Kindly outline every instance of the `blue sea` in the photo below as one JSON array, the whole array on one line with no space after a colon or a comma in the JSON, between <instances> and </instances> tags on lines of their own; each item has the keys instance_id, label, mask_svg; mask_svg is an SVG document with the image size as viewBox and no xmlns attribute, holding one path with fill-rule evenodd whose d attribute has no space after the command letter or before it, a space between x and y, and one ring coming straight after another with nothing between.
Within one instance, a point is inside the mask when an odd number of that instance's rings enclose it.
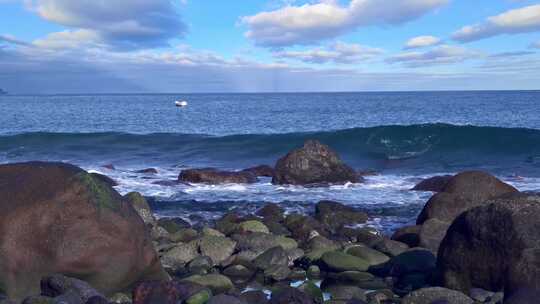
<instances>
[{"instance_id":1,"label":"blue sea","mask_svg":"<svg viewBox=\"0 0 540 304\"><path fill-rule=\"evenodd\" d=\"M409 191L421 178L473 169L487 170L524 191L540 190L540 91L476 92L310 93L269 94L195 94L0 96L0 164L34 160L62 161L76 164L88 170L106 174L119 182L117 190L123 193L138 191L148 197L159 216L179 216L194 222L215 218L228 211L251 212L266 202L280 203L290 212L310 212L315 202L324 199L336 200L365 210L371 215L368 224L389 233L396 227L413 222L431 193ZM365 183L321 188L271 185L269 178L252 185L161 185L156 182L176 179L181 169L203 167L237 170L260 164L273 165L279 157L311 138L330 145L355 169L376 171L376 175L368 176ZM175 108L174 100L188 100L189 107ZM158 174L134 173L144 168L157 168ZM114 170L102 166L113 164Z\"/></svg>"}]
</instances>

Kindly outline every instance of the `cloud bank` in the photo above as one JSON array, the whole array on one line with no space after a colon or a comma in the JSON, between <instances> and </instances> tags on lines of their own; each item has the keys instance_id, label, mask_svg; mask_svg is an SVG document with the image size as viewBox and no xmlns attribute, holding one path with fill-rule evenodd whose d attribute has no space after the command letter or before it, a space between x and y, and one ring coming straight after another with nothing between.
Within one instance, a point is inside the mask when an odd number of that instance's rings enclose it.
<instances>
[{"instance_id":1,"label":"cloud bank","mask_svg":"<svg viewBox=\"0 0 540 304\"><path fill-rule=\"evenodd\" d=\"M462 42L470 42L504 34L515 34L540 31L540 4L516 9L510 10L499 15L490 17L481 23L466 26L455 32L452 36L453 39Z\"/></svg>"},{"instance_id":2,"label":"cloud bank","mask_svg":"<svg viewBox=\"0 0 540 304\"><path fill-rule=\"evenodd\" d=\"M313 44L325 39L333 38L361 27L375 25L399 25L418 18L446 4L450 0L353 0L346 6L341 5L337 0L321 0L317 3L298 6L288 5L280 9L241 18L241 23L247 26L248 30L244 36L254 41L256 45L270 47L281 47L295 45L304 45Z\"/></svg>"},{"instance_id":3,"label":"cloud bank","mask_svg":"<svg viewBox=\"0 0 540 304\"><path fill-rule=\"evenodd\" d=\"M371 59L385 52L382 49L369 47L356 44L349 44L341 42L338 42L326 48L320 48L302 51L281 51L273 54L274 58L283 59L290 59L300 61L307 63L319 63L319 64L332 62L339 64L352 64Z\"/></svg>"},{"instance_id":4,"label":"cloud bank","mask_svg":"<svg viewBox=\"0 0 540 304\"><path fill-rule=\"evenodd\" d=\"M90 42L121 49L144 48L149 48L169 45L168 41L173 38L182 38L188 28L181 19L173 2L168 0L124 0L106 1L84 0L75 1L71 0L28 0L25 4L42 18L46 20L69 28L69 30L56 34L52 34L40 41L41 46L49 44L57 47L64 43L70 45Z\"/></svg>"},{"instance_id":5,"label":"cloud bank","mask_svg":"<svg viewBox=\"0 0 540 304\"><path fill-rule=\"evenodd\" d=\"M442 45L425 52L405 52L389 57L386 61L389 63L400 63L410 67L420 67L428 65L436 65L457 63L480 57L481 55L479 52L456 46Z\"/></svg>"},{"instance_id":6,"label":"cloud bank","mask_svg":"<svg viewBox=\"0 0 540 304\"><path fill-rule=\"evenodd\" d=\"M404 49L412 49L425 47L437 45L441 43L441 39L438 38L433 36L420 36L409 39L405 44Z\"/></svg>"}]
</instances>

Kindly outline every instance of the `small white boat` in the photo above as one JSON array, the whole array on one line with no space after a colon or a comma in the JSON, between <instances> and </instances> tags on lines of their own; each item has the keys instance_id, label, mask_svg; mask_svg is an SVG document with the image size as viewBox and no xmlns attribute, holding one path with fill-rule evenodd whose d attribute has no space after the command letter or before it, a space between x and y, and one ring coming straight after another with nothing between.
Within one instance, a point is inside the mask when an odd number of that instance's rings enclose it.
<instances>
[{"instance_id":1,"label":"small white boat","mask_svg":"<svg viewBox=\"0 0 540 304\"><path fill-rule=\"evenodd\" d=\"M186 107L188 104L188 102L183 100L179 101L175 101L175 105L178 107Z\"/></svg>"}]
</instances>

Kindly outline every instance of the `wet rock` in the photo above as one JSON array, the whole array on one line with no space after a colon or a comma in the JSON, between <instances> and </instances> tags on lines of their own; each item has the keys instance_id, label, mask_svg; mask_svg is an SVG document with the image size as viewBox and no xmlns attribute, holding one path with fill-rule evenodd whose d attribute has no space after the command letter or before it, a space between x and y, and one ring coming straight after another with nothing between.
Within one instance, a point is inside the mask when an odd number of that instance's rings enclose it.
<instances>
[{"instance_id":1,"label":"wet rock","mask_svg":"<svg viewBox=\"0 0 540 304\"><path fill-rule=\"evenodd\" d=\"M429 178L423 180L412 188L411 190L414 191L421 191L440 192L444 191L444 189L448 183L453 177L452 175L445 175L441 176L436 176Z\"/></svg>"},{"instance_id":2,"label":"wet rock","mask_svg":"<svg viewBox=\"0 0 540 304\"><path fill-rule=\"evenodd\" d=\"M132 302L130 296L127 295L123 293L116 293L109 298L109 302L115 304L123 304L130 303Z\"/></svg>"},{"instance_id":3,"label":"wet rock","mask_svg":"<svg viewBox=\"0 0 540 304\"><path fill-rule=\"evenodd\" d=\"M257 178L253 173L244 171L236 172L222 171L212 168L205 168L203 169L192 169L184 170L179 174L178 180L182 182L195 183L203 183L210 184L214 185L219 184L236 183L241 184L248 184L257 182Z\"/></svg>"},{"instance_id":4,"label":"wet rock","mask_svg":"<svg viewBox=\"0 0 540 304\"><path fill-rule=\"evenodd\" d=\"M397 241L407 244L410 247L415 247L419 246L419 234L421 229L421 225L418 225L414 226L409 226L403 227L399 229L392 235L391 239Z\"/></svg>"},{"instance_id":5,"label":"wet rock","mask_svg":"<svg viewBox=\"0 0 540 304\"><path fill-rule=\"evenodd\" d=\"M366 295L365 297L366 290L363 289L357 286L351 285L341 284L343 283L337 284L325 285L323 281L322 290L331 295L332 300L336 300L347 301L352 299L366 301Z\"/></svg>"},{"instance_id":6,"label":"wet rock","mask_svg":"<svg viewBox=\"0 0 540 304\"><path fill-rule=\"evenodd\" d=\"M355 228L343 227L336 233L339 235L345 237L349 241L355 243L360 243L364 244L369 247L373 247L376 244L383 240L384 238L382 233L376 229L372 227L367 227Z\"/></svg>"},{"instance_id":7,"label":"wet rock","mask_svg":"<svg viewBox=\"0 0 540 304\"><path fill-rule=\"evenodd\" d=\"M164 228L168 233L175 233L181 230L182 229L191 228L191 224L183 219L178 217L173 217L175 218L162 218L158 220L158 224L159 226Z\"/></svg>"},{"instance_id":8,"label":"wet rock","mask_svg":"<svg viewBox=\"0 0 540 304\"><path fill-rule=\"evenodd\" d=\"M124 289L138 280L163 278L167 277L161 266L144 222L130 204L110 186L77 167L61 163L29 162L31 163L0 165L0 197L10 199L0 201L0 220L3 224L0 230L0 244L1 249L0 256L4 270L0 279L0 284L11 299L20 300L39 291L41 277L55 273L64 273L76 278L84 278L92 286L104 294L109 294ZM39 226L35 221L39 218Z\"/></svg>"},{"instance_id":9,"label":"wet rock","mask_svg":"<svg viewBox=\"0 0 540 304\"><path fill-rule=\"evenodd\" d=\"M352 225L365 223L368 219L367 213L358 211L353 208L349 206L346 206L340 203L331 201L321 201L315 205L315 218L328 228L331 231L335 233L337 230L347 225Z\"/></svg>"},{"instance_id":10,"label":"wet rock","mask_svg":"<svg viewBox=\"0 0 540 304\"><path fill-rule=\"evenodd\" d=\"M337 251L330 251L332 252L327 252L322 255L321 260L322 266L326 269L336 272L349 271L360 271L362 272L368 270L369 264L366 260L343 252Z\"/></svg>"},{"instance_id":11,"label":"wet rock","mask_svg":"<svg viewBox=\"0 0 540 304\"><path fill-rule=\"evenodd\" d=\"M50 297L42 296L32 296L27 298L21 303L24 304L55 304L55 299ZM9 300L3 299L1 301L0 299L0 303L5 304L12 304L12 303L6 302ZM13 302L13 303L17 303L18 302Z\"/></svg>"},{"instance_id":12,"label":"wet rock","mask_svg":"<svg viewBox=\"0 0 540 304\"><path fill-rule=\"evenodd\" d=\"M215 294L226 293L234 288L233 284L229 278L223 275L217 274L210 274L206 275L194 275L182 280L184 282L186 281L198 284L209 288Z\"/></svg>"},{"instance_id":13,"label":"wet rock","mask_svg":"<svg viewBox=\"0 0 540 304\"><path fill-rule=\"evenodd\" d=\"M284 217L284 209L278 205L277 204L269 203L262 207L261 209L257 210L256 215L263 217L263 218L278 222L282 221Z\"/></svg>"},{"instance_id":14,"label":"wet rock","mask_svg":"<svg viewBox=\"0 0 540 304\"><path fill-rule=\"evenodd\" d=\"M459 216L452 224L448 231L439 251L438 267L446 287L468 293L473 286L493 291L499 291L504 289L506 299L522 289L540 290L540 196L528 194L517 193L486 202L483 206L472 209Z\"/></svg>"},{"instance_id":15,"label":"wet rock","mask_svg":"<svg viewBox=\"0 0 540 304\"><path fill-rule=\"evenodd\" d=\"M451 179L445 187L443 192L435 194L427 203L418 217L417 224L422 224L429 219L434 218L438 219L442 221L451 222L460 214L465 211L477 206L483 205L485 201L495 198L501 195L518 192L515 188L503 182L491 175L480 171L468 171L456 175Z\"/></svg>"},{"instance_id":16,"label":"wet rock","mask_svg":"<svg viewBox=\"0 0 540 304\"><path fill-rule=\"evenodd\" d=\"M286 217L284 224L290 230L294 239L300 241L301 243L309 241L313 236L315 231L317 235L329 235L321 223L312 217L304 215L296 214L291 214Z\"/></svg>"},{"instance_id":17,"label":"wet rock","mask_svg":"<svg viewBox=\"0 0 540 304\"><path fill-rule=\"evenodd\" d=\"M310 279L319 279L321 276L321 272L320 268L316 265L310 265L307 271L307 277Z\"/></svg>"},{"instance_id":18,"label":"wet rock","mask_svg":"<svg viewBox=\"0 0 540 304\"><path fill-rule=\"evenodd\" d=\"M269 177L273 177L274 175L274 168L270 167L272 166L264 165L261 165L257 166L249 168L243 170L243 172L248 172L256 176Z\"/></svg>"},{"instance_id":19,"label":"wet rock","mask_svg":"<svg viewBox=\"0 0 540 304\"><path fill-rule=\"evenodd\" d=\"M326 183L331 184L343 184L349 182L358 182L359 178L354 170L344 164L336 153L327 146L313 140L308 140L303 147L292 151L282 158L277 161L275 168L275 174L272 180L273 184L285 184L302 185Z\"/></svg>"},{"instance_id":20,"label":"wet rock","mask_svg":"<svg viewBox=\"0 0 540 304\"><path fill-rule=\"evenodd\" d=\"M314 304L313 300L310 296L303 292L297 289L289 287L285 287L277 290L273 293L269 302L271 304Z\"/></svg>"},{"instance_id":21,"label":"wet rock","mask_svg":"<svg viewBox=\"0 0 540 304\"><path fill-rule=\"evenodd\" d=\"M425 288L414 291L403 298L402 304L431 304L436 301L444 301L444 303L453 304L473 304L474 301L462 293L457 291L439 287L431 287L429 288Z\"/></svg>"},{"instance_id":22,"label":"wet rock","mask_svg":"<svg viewBox=\"0 0 540 304\"><path fill-rule=\"evenodd\" d=\"M192 296L207 289L201 285L190 282L170 281L149 281L138 284L133 291L133 304L174 304L181 303Z\"/></svg>"},{"instance_id":23,"label":"wet rock","mask_svg":"<svg viewBox=\"0 0 540 304\"><path fill-rule=\"evenodd\" d=\"M158 170L154 168L145 168L147 169L143 169L135 171L135 173L144 174L158 174Z\"/></svg>"},{"instance_id":24,"label":"wet rock","mask_svg":"<svg viewBox=\"0 0 540 304\"><path fill-rule=\"evenodd\" d=\"M91 176L100 181L112 187L118 186L119 184L113 179L105 175L97 173L90 173Z\"/></svg>"},{"instance_id":25,"label":"wet rock","mask_svg":"<svg viewBox=\"0 0 540 304\"><path fill-rule=\"evenodd\" d=\"M213 263L212 259L206 256L198 256L188 263L187 268L188 271L193 274L207 274L208 272L212 267L214 263Z\"/></svg>"},{"instance_id":26,"label":"wet rock","mask_svg":"<svg viewBox=\"0 0 540 304\"><path fill-rule=\"evenodd\" d=\"M194 294L187 299L185 300L185 304L205 304L209 303L212 297L212 292L208 289L204 289Z\"/></svg>"}]
</instances>

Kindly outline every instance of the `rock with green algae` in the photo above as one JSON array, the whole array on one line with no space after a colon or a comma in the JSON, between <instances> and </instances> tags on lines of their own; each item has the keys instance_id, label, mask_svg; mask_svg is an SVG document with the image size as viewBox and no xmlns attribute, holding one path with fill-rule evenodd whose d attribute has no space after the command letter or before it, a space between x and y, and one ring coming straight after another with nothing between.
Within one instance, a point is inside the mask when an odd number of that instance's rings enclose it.
<instances>
[{"instance_id":1,"label":"rock with green algae","mask_svg":"<svg viewBox=\"0 0 540 304\"><path fill-rule=\"evenodd\" d=\"M312 281L306 281L301 285L297 288L301 291L305 293L311 297L314 301L316 304L320 304L324 302L324 298L322 290Z\"/></svg>"},{"instance_id":2,"label":"rock with green algae","mask_svg":"<svg viewBox=\"0 0 540 304\"><path fill-rule=\"evenodd\" d=\"M252 220L248 221L242 222L237 225L237 229L239 233L253 232L270 233L270 232L267 226L262 223L262 222L254 220Z\"/></svg>"},{"instance_id":3,"label":"rock with green algae","mask_svg":"<svg viewBox=\"0 0 540 304\"><path fill-rule=\"evenodd\" d=\"M327 269L331 271L337 272L348 271L367 271L370 265L366 260L340 251L331 251L323 254L321 258L322 265Z\"/></svg>"},{"instance_id":4,"label":"rock with green algae","mask_svg":"<svg viewBox=\"0 0 540 304\"><path fill-rule=\"evenodd\" d=\"M186 300L185 301L186 304L204 304L208 302L212 296L212 292L208 289L203 289L190 297Z\"/></svg>"},{"instance_id":5,"label":"rock with green algae","mask_svg":"<svg viewBox=\"0 0 540 304\"><path fill-rule=\"evenodd\" d=\"M211 289L214 294L218 294L228 292L234 288L233 284L229 278L223 275L217 274L210 274L206 275L194 275L184 279L181 281L186 281L199 284L206 287Z\"/></svg>"}]
</instances>

